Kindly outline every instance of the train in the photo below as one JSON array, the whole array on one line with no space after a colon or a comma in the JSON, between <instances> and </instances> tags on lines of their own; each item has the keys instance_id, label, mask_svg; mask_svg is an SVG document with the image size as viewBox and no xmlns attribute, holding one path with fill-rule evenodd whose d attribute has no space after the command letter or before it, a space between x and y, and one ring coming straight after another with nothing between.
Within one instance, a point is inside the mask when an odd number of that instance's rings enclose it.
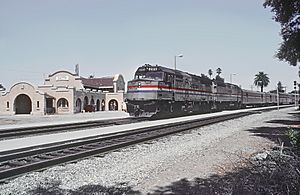
<instances>
[{"instance_id":1,"label":"train","mask_svg":"<svg viewBox=\"0 0 300 195\"><path fill-rule=\"evenodd\" d=\"M295 99L294 94L280 93L278 98L277 93L263 92L259 92L243 89L237 85L230 83L226 83L218 74L214 80L203 74L197 75L157 65L146 64L139 67L136 71L133 79L128 81L126 102L127 106L127 112L132 116L139 117L168 116L197 113L205 113L209 112L250 107L268 106L277 104L277 97L279 100L279 104L293 104Z\"/></svg>"}]
</instances>

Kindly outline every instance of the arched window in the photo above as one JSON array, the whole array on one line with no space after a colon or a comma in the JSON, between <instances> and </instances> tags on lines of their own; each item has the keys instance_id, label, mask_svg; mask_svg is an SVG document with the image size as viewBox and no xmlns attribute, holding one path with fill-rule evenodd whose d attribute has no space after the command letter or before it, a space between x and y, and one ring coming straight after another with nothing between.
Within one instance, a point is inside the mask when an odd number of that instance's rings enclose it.
<instances>
[{"instance_id":1,"label":"arched window","mask_svg":"<svg viewBox=\"0 0 300 195\"><path fill-rule=\"evenodd\" d=\"M69 107L68 102L65 98L60 98L57 103L57 107L60 108L68 108Z\"/></svg>"}]
</instances>

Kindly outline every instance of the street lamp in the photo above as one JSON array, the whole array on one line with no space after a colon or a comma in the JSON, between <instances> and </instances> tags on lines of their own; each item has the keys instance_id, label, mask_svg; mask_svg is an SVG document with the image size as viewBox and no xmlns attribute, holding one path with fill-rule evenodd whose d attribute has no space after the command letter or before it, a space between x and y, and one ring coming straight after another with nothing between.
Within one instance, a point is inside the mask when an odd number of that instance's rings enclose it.
<instances>
[{"instance_id":1,"label":"street lamp","mask_svg":"<svg viewBox=\"0 0 300 195\"><path fill-rule=\"evenodd\" d=\"M234 75L238 75L234 73L231 73L230 76L230 83L232 83L232 76Z\"/></svg>"},{"instance_id":2,"label":"street lamp","mask_svg":"<svg viewBox=\"0 0 300 195\"><path fill-rule=\"evenodd\" d=\"M280 102L278 101L280 101L279 96L279 91L278 86L276 86L277 90L277 108L279 111L279 106Z\"/></svg>"},{"instance_id":3,"label":"street lamp","mask_svg":"<svg viewBox=\"0 0 300 195\"><path fill-rule=\"evenodd\" d=\"M175 97L176 83L176 59L177 57L182 58L183 56L183 54L178 54L180 55L175 55L174 58L174 82L173 80L174 85L173 90L174 88L173 93L173 98L172 96L173 101L175 101Z\"/></svg>"},{"instance_id":4,"label":"street lamp","mask_svg":"<svg viewBox=\"0 0 300 195\"><path fill-rule=\"evenodd\" d=\"M297 108L297 83L298 85L297 81L294 81L294 85L295 99L295 108Z\"/></svg>"},{"instance_id":5,"label":"street lamp","mask_svg":"<svg viewBox=\"0 0 300 195\"><path fill-rule=\"evenodd\" d=\"M174 56L174 68L176 72L176 59L177 57L182 58L183 56L183 54L179 54L179 55Z\"/></svg>"}]
</instances>

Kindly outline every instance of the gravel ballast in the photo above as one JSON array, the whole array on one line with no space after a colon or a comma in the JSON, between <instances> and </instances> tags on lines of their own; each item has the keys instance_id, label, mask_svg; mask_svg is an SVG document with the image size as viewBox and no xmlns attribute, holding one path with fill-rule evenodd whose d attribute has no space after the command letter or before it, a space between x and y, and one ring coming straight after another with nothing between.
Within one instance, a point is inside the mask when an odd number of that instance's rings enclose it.
<instances>
[{"instance_id":1,"label":"gravel ballast","mask_svg":"<svg viewBox=\"0 0 300 195\"><path fill-rule=\"evenodd\" d=\"M48 188L54 185L63 192L74 191L82 186L93 185L99 185L107 187L123 185L132 187L133 190L141 192L143 194L151 192L161 186L165 186L182 179L206 178L214 174L222 174L223 170L230 171L241 158L249 157L253 154L268 148L274 146L274 142L268 139L259 136L255 136L249 130L261 127L282 127L282 124L274 123L267 123L267 121L279 119L290 119L291 115L287 113L294 111L294 108L288 108L277 111L277 110L249 116L203 127L184 133L177 134L149 142L140 144L106 154L101 157L93 157L74 163L61 166L56 166L40 172L36 172L24 175L8 182L0 185L0 194L28 194L38 187Z\"/></svg>"}]
</instances>

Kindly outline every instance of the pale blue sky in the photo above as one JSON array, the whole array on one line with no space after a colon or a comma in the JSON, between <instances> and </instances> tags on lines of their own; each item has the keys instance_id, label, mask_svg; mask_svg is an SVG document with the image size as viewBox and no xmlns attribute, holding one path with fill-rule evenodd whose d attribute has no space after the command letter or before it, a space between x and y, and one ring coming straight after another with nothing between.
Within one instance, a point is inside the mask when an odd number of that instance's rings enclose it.
<instances>
[{"instance_id":1,"label":"pale blue sky","mask_svg":"<svg viewBox=\"0 0 300 195\"><path fill-rule=\"evenodd\" d=\"M42 84L44 76L61 69L68 70L73 72L75 64L80 64L80 72L83 77L92 74L96 76L107 76L122 73L126 81L130 80L138 66L148 63L174 67L174 55L183 53L184 57L177 60L177 68L181 70L196 74L207 73L209 68L216 70L219 66L223 71L221 75L228 81L231 73L236 73L233 77L233 82L243 86L243 88L250 89L253 84L254 75L262 70L269 75L271 82L268 89L273 89L278 81L282 81L283 85L292 90L293 80L297 79L297 69L275 59L274 55L281 41L279 34L280 26L272 20L272 13L262 6L263 0L228 0L224 1L216 0L84 0L0 0L0 83L9 88L12 84L21 80L29 81L35 84Z\"/></svg>"}]
</instances>

